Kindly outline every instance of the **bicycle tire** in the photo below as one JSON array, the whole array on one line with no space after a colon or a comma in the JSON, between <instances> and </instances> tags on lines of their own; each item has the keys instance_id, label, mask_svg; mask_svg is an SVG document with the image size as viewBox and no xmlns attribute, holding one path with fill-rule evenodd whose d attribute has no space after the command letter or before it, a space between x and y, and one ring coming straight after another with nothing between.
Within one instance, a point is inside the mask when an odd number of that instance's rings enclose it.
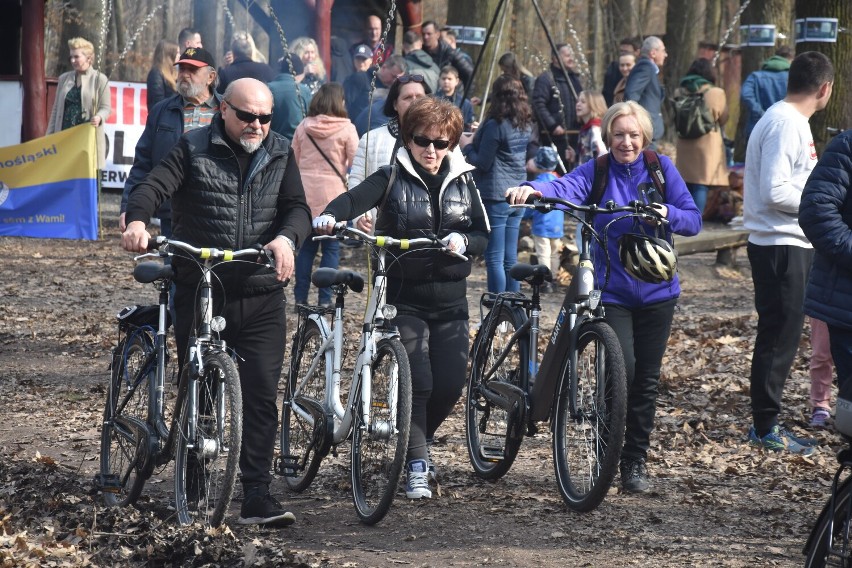
<instances>
[{"instance_id":1,"label":"bicycle tire","mask_svg":"<svg viewBox=\"0 0 852 568\"><path fill-rule=\"evenodd\" d=\"M805 568L840 567L847 567L852 566L852 551L849 550L850 530L849 516L852 505L852 477L847 477L839 486L835 500L834 512L831 508L831 499L828 500L816 522L803 551L806 556L805 563ZM834 546L829 547L829 535L831 535Z\"/></svg>"},{"instance_id":2,"label":"bicycle tire","mask_svg":"<svg viewBox=\"0 0 852 568\"><path fill-rule=\"evenodd\" d=\"M482 377L488 368L492 367L514 333L524 323L515 311L503 304L491 311L480 328L474 341L474 357L468 379L465 409L465 425L468 454L472 467L478 476L487 480L499 479L509 471L518 454L523 438L510 436L506 410L490 403L481 395ZM527 360L528 345L522 341L517 341L513 349L490 380L506 382L520 387L520 365Z\"/></svg>"},{"instance_id":3,"label":"bicycle tire","mask_svg":"<svg viewBox=\"0 0 852 568\"><path fill-rule=\"evenodd\" d=\"M558 487L565 503L573 510L583 512L592 510L600 504L609 490L617 470L624 439L627 394L625 366L621 348L615 333L609 325L601 320L582 324L577 339L577 364L578 368L576 390L569 384L570 358L563 363L559 390L556 402L553 442L554 465ZM576 391L577 414L571 417L570 399Z\"/></svg>"},{"instance_id":4,"label":"bicycle tire","mask_svg":"<svg viewBox=\"0 0 852 568\"><path fill-rule=\"evenodd\" d=\"M202 520L214 528L221 525L230 505L238 472L242 431L242 403L239 372L233 360L225 352L207 352L204 357L204 375L199 380L197 414L194 439L189 439L188 435L191 418L188 411L191 397L186 395L181 412L175 460L175 497L178 522L182 525L189 525L195 520Z\"/></svg>"},{"instance_id":5,"label":"bicycle tire","mask_svg":"<svg viewBox=\"0 0 852 568\"><path fill-rule=\"evenodd\" d=\"M358 408L352 438L351 471L353 499L357 514L363 523L370 525L375 524L386 515L397 491L402 471L405 465L410 428L412 387L408 356L401 342L396 338L382 339L377 345L375 360L372 366L372 390L370 398L370 424L362 424L362 414ZM363 382L355 400L362 404Z\"/></svg>"},{"instance_id":6,"label":"bicycle tire","mask_svg":"<svg viewBox=\"0 0 852 568\"><path fill-rule=\"evenodd\" d=\"M323 344L323 337L317 322L308 319L304 332L295 337L287 380L285 397L282 407L280 445L282 457L289 456L293 467L289 469L285 467L284 480L289 489L295 492L302 492L310 486L316 475L326 450L320 447L322 441L316 429L322 425L316 420L312 423L293 410L293 405L300 405L301 410L312 414L311 409L304 406L306 399L313 401L318 405L323 405L327 369L325 356L323 357L294 400L293 392L300 381L306 374L315 356Z\"/></svg>"},{"instance_id":7,"label":"bicycle tire","mask_svg":"<svg viewBox=\"0 0 852 568\"><path fill-rule=\"evenodd\" d=\"M108 507L123 507L135 503L141 495L146 479L140 472L138 466L141 444L147 443L147 429L145 425L149 398L148 382L155 375L153 365L147 364L148 370L141 368L154 351L154 343L150 333L141 329L132 331L119 342L113 352L111 366L111 373L104 412L101 433L100 471L101 487L105 503ZM106 479L112 480L109 484L104 483Z\"/></svg>"}]
</instances>

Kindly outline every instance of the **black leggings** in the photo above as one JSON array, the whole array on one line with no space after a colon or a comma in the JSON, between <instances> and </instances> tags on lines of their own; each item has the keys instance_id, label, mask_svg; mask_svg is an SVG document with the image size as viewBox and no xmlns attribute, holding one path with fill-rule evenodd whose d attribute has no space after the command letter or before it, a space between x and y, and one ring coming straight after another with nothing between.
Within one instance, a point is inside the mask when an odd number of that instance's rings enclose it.
<instances>
[{"instance_id":1,"label":"black leggings","mask_svg":"<svg viewBox=\"0 0 852 568\"><path fill-rule=\"evenodd\" d=\"M662 359L667 345L676 303L676 299L635 308L606 304L606 318L618 337L624 354L628 386L628 395L625 440L621 459L645 459L650 445L650 436L654 426L655 410Z\"/></svg>"},{"instance_id":2,"label":"black leggings","mask_svg":"<svg viewBox=\"0 0 852 568\"><path fill-rule=\"evenodd\" d=\"M449 415L461 395L466 379L469 345L468 320L428 321L412 316L401 315L394 320L400 332L401 339L409 358L412 378L412 405L411 428L408 449L408 460L427 458L426 441L432 438L438 428Z\"/></svg>"}]
</instances>

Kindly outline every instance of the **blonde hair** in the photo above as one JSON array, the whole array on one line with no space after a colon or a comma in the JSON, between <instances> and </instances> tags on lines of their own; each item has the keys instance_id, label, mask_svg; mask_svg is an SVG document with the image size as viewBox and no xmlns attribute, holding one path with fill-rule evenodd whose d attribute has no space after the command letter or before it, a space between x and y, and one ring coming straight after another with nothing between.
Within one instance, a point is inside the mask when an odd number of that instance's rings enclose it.
<instances>
[{"instance_id":1,"label":"blonde hair","mask_svg":"<svg viewBox=\"0 0 852 568\"><path fill-rule=\"evenodd\" d=\"M179 47L176 43L163 39L156 44L152 62L152 68L160 71L165 81L172 89L176 89L177 70L174 62L179 54Z\"/></svg>"},{"instance_id":2,"label":"blonde hair","mask_svg":"<svg viewBox=\"0 0 852 568\"><path fill-rule=\"evenodd\" d=\"M290 49L300 57L300 60L305 50L308 46L312 46L316 55L315 59L311 61L317 68L317 75L321 80L325 80L326 76L326 71L322 60L319 56L318 44L312 38L303 36L295 39Z\"/></svg>"},{"instance_id":3,"label":"blonde hair","mask_svg":"<svg viewBox=\"0 0 852 568\"><path fill-rule=\"evenodd\" d=\"M606 112L603 117L601 126L606 144L608 147L612 145L612 125L616 119L625 116L633 116L636 120L639 127L643 135L643 149L647 148L653 140L653 128L650 116L644 108L634 101L626 101L613 104Z\"/></svg>"},{"instance_id":4,"label":"blonde hair","mask_svg":"<svg viewBox=\"0 0 852 568\"><path fill-rule=\"evenodd\" d=\"M86 56L92 58L94 54L94 47L92 43L84 38L80 37L76 37L68 40L68 44L69 50L75 50L79 49L83 51Z\"/></svg>"},{"instance_id":5,"label":"blonde hair","mask_svg":"<svg viewBox=\"0 0 852 568\"><path fill-rule=\"evenodd\" d=\"M585 98L589 111L589 118L600 118L607 112L607 107L605 99L600 91L594 90L583 90L578 96L582 96Z\"/></svg>"}]
</instances>

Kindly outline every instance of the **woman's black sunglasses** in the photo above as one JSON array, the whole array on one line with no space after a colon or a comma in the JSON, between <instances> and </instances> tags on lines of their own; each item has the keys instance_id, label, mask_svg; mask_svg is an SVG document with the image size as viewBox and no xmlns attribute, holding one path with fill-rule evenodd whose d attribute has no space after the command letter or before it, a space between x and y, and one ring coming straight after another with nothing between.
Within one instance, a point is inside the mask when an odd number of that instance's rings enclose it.
<instances>
[{"instance_id":1,"label":"woman's black sunglasses","mask_svg":"<svg viewBox=\"0 0 852 568\"><path fill-rule=\"evenodd\" d=\"M409 74L411 75L405 74L407 75L400 75L397 79L400 84L406 84L410 82L421 83L425 83L425 76L418 74Z\"/></svg>"},{"instance_id":2,"label":"woman's black sunglasses","mask_svg":"<svg viewBox=\"0 0 852 568\"><path fill-rule=\"evenodd\" d=\"M273 115L269 114L258 115L239 109L228 101L224 101L235 113L237 118L241 121L250 124L256 120L260 122L262 125L270 122Z\"/></svg>"},{"instance_id":3,"label":"woman's black sunglasses","mask_svg":"<svg viewBox=\"0 0 852 568\"><path fill-rule=\"evenodd\" d=\"M424 136L414 135L411 140L417 145L423 148L427 148L430 144L434 146L436 150L444 150L448 148L450 144L449 140L434 139L430 139Z\"/></svg>"}]
</instances>

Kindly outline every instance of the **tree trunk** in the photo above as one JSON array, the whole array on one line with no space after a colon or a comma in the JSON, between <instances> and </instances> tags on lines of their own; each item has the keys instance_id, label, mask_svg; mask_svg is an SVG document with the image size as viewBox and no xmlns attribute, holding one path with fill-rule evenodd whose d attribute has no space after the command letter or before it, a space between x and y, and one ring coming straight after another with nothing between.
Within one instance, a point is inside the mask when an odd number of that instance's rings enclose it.
<instances>
[{"instance_id":1,"label":"tree trunk","mask_svg":"<svg viewBox=\"0 0 852 568\"><path fill-rule=\"evenodd\" d=\"M723 9L723 0L706 0L705 6L704 25L704 39L716 43L720 42L720 37Z\"/></svg>"},{"instance_id":2,"label":"tree trunk","mask_svg":"<svg viewBox=\"0 0 852 568\"><path fill-rule=\"evenodd\" d=\"M95 67L99 69L102 67L104 54L99 51L102 45L106 46L106 37L101 38L102 19L104 15L104 5L101 0L68 0L65 5L65 16L62 28L59 50L60 54L57 69L57 76L72 69L69 58L68 40L77 37L82 37L88 40L95 46ZM105 36L108 29L106 24L103 31Z\"/></svg>"},{"instance_id":3,"label":"tree trunk","mask_svg":"<svg viewBox=\"0 0 852 568\"><path fill-rule=\"evenodd\" d=\"M488 76L491 63L503 53L509 49L511 30L511 14L505 11L512 8L508 5L511 0L503 0L501 12L497 17L492 33L488 40L485 52L479 61L472 87L468 91L468 96L474 93L483 93L488 82ZM463 2L458 1L448 3L447 23L451 25L461 25L482 27L487 29L492 22L497 11L501 4L501 0L467 0ZM482 46L460 45L470 54L476 62L482 50ZM505 23L501 40L498 44L501 22L505 13ZM526 8L528 12L527 17L533 21L535 17L532 13L532 8L529 4ZM500 69L495 67L495 79Z\"/></svg>"},{"instance_id":4,"label":"tree trunk","mask_svg":"<svg viewBox=\"0 0 852 568\"><path fill-rule=\"evenodd\" d=\"M788 39L790 45L794 43L792 28L793 0L752 0L742 15L740 24L776 24L776 33L783 33ZM749 74L758 69L765 60L774 54L775 48L765 47L746 46L742 48L741 77L744 82ZM746 117L744 113L740 111L737 124L737 134L735 142L734 160L738 162L744 161L747 141L743 135ZM783 42L775 42L780 46Z\"/></svg>"},{"instance_id":5,"label":"tree trunk","mask_svg":"<svg viewBox=\"0 0 852 568\"><path fill-rule=\"evenodd\" d=\"M827 55L834 65L835 73L832 96L825 110L817 113L810 119L811 128L819 155L831 136L828 128L844 130L852 127L852 91L849 87L850 71L852 64L852 37L847 33L838 33L837 43L811 42L797 43L797 53L808 51L817 51ZM841 27L852 20L852 7L848 0L796 0L796 18L818 17L827 18L837 18Z\"/></svg>"}]
</instances>

